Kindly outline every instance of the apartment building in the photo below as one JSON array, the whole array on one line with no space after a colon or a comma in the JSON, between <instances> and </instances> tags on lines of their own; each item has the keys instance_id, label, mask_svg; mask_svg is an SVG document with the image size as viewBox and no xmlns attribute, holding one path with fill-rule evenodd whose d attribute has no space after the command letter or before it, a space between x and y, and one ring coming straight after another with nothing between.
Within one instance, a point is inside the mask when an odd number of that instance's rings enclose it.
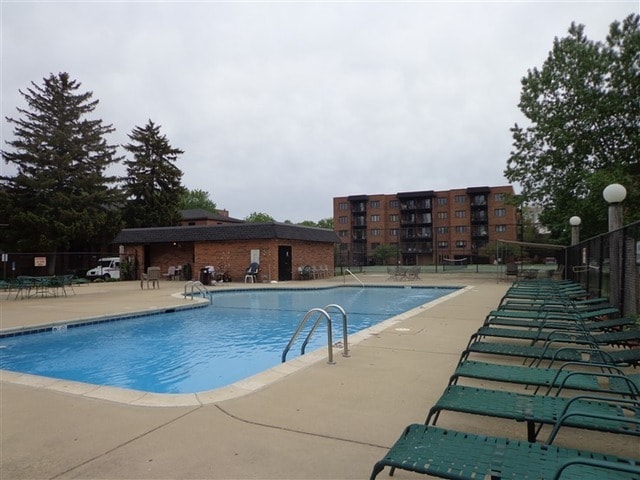
<instances>
[{"instance_id":1,"label":"apartment building","mask_svg":"<svg viewBox=\"0 0 640 480\"><path fill-rule=\"evenodd\" d=\"M341 240L340 255L343 262L353 265L365 265L373 263L375 249L382 245L392 246L397 252L397 261L404 265L427 265L453 259L468 258L470 263L477 261L491 261L489 245L497 239L518 240L518 225L516 208L507 202L508 197L514 195L513 186L492 186L472 187L442 191L425 191L401 192L394 194L356 195L333 198L334 229Z\"/></svg>"}]
</instances>

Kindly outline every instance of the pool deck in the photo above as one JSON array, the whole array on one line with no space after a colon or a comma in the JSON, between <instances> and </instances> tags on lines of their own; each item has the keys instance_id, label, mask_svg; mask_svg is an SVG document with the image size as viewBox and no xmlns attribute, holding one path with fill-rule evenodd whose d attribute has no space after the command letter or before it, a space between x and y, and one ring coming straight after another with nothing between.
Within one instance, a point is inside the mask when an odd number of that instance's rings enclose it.
<instances>
[{"instance_id":1,"label":"pool deck","mask_svg":"<svg viewBox=\"0 0 640 480\"><path fill-rule=\"evenodd\" d=\"M479 328L487 312L496 307L509 284L489 274L458 273L422 275L422 281L401 283L405 285L459 286L467 288L353 339L349 357L343 357L335 347L333 365L326 363L326 349L313 353L305 361L283 366L221 392L208 392L201 395L147 396L139 392L104 388L2 372L0 382L0 479L64 478L145 479L357 479L368 478L374 463L384 455L408 423L423 423L428 410L440 397L471 334ZM182 282L161 281L161 288L141 291L137 282L80 285L68 297L16 299L0 293L0 329L4 331L29 326L176 307L193 302L173 295L182 292ZM636 437L623 437L569 429L556 443L639 458L640 445ZM512 421L444 412L437 424L442 427L526 439L526 425ZM343 284L342 279L282 283L282 287L314 287ZM381 275L362 275L366 284L398 284ZM393 478L428 478L398 470ZM506 388L517 391L518 387L485 383L487 388ZM210 288L237 288L244 283ZM247 288L274 286L259 284Z\"/></svg>"}]
</instances>

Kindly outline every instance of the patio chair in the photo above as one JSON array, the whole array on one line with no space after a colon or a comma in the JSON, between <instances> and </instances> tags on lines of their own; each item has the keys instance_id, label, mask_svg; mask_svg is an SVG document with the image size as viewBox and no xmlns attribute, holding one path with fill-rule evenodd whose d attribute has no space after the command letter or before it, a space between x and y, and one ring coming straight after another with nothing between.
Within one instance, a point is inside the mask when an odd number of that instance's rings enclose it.
<instances>
[{"instance_id":1,"label":"patio chair","mask_svg":"<svg viewBox=\"0 0 640 480\"><path fill-rule=\"evenodd\" d=\"M152 267L148 267L147 272L142 274L141 279L140 285L142 290L144 287L144 283L146 280L147 289L152 288L159 288L159 282L161 274L160 267L150 266Z\"/></svg>"},{"instance_id":2,"label":"patio chair","mask_svg":"<svg viewBox=\"0 0 640 480\"><path fill-rule=\"evenodd\" d=\"M420 275L421 271L421 266L417 265L410 267L407 273L407 279L410 280L419 280L421 279Z\"/></svg>"},{"instance_id":3,"label":"patio chair","mask_svg":"<svg viewBox=\"0 0 640 480\"><path fill-rule=\"evenodd\" d=\"M554 347L553 343L559 343L551 339L544 346L485 342L478 341L470 344L461 357L460 363L468 358L471 353L475 353L519 357L532 360L530 364L538 366L543 360L569 362L592 362L616 365L640 365L640 348L635 348L608 350L603 350L597 347L593 342L585 341L576 341L575 345Z\"/></svg>"},{"instance_id":4,"label":"patio chair","mask_svg":"<svg viewBox=\"0 0 640 480\"><path fill-rule=\"evenodd\" d=\"M457 384L460 378L469 378L494 382L516 384L536 387L532 393L536 394L540 388L546 388L546 394L550 394L553 389L563 389L580 390L624 396L636 399L640 399L640 374L628 374L617 366L598 363L580 362L565 362L557 368L547 367L534 367L496 364L471 360L466 360L457 366L449 381L449 385Z\"/></svg>"},{"instance_id":5,"label":"patio chair","mask_svg":"<svg viewBox=\"0 0 640 480\"><path fill-rule=\"evenodd\" d=\"M246 283L250 282L251 283L257 283L257 277L259 270L259 265L256 261L250 264L250 266L246 269L244 281Z\"/></svg>"},{"instance_id":6,"label":"patio chair","mask_svg":"<svg viewBox=\"0 0 640 480\"><path fill-rule=\"evenodd\" d=\"M640 436L640 400L601 397L591 394L578 395L570 398L550 395L531 395L502 390L494 390L456 385L449 385L436 403L429 411L425 424L435 425L442 411L451 411L513 420L526 423L528 442L535 442L543 425L554 425L559 419L563 419L563 425L570 427L636 436Z\"/></svg>"},{"instance_id":7,"label":"patio chair","mask_svg":"<svg viewBox=\"0 0 640 480\"><path fill-rule=\"evenodd\" d=\"M162 275L170 280L175 280L177 272L177 270L175 266L169 266L167 272L162 274Z\"/></svg>"},{"instance_id":8,"label":"patio chair","mask_svg":"<svg viewBox=\"0 0 640 480\"><path fill-rule=\"evenodd\" d=\"M396 468L442 478L462 480L535 478L556 479L562 475L562 480L582 480L589 478L606 478L610 480L629 479L629 473L640 475L640 460L620 457L612 455L543 444L457 431L426 425L413 424L407 426L400 437L383 458L374 465L370 478L372 480L386 467L391 467L391 475Z\"/></svg>"},{"instance_id":9,"label":"patio chair","mask_svg":"<svg viewBox=\"0 0 640 480\"><path fill-rule=\"evenodd\" d=\"M595 332L582 329L579 326L574 329L540 329L501 328L490 326L483 326L471 336L470 343L486 337L492 337L531 340L532 344L542 341L556 340L571 343L577 340L594 342L597 345L620 345L624 346L630 343L634 343L640 340L640 328L630 328L622 330L603 332Z\"/></svg>"}]
</instances>

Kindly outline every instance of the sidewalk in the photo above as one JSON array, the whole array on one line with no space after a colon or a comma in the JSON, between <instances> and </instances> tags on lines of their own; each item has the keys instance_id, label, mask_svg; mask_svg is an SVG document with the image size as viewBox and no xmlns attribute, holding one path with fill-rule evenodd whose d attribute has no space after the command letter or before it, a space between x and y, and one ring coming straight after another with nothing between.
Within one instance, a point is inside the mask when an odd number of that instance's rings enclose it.
<instances>
[{"instance_id":1,"label":"sidewalk","mask_svg":"<svg viewBox=\"0 0 640 480\"><path fill-rule=\"evenodd\" d=\"M53 389L40 382L3 371L0 386L1 424L0 465L2 478L218 478L345 479L368 478L374 463L383 456L408 423L421 423L444 389L465 345L488 311L495 307L509 284L497 284L494 276L477 274L423 275L422 285L469 286L463 293L455 294L386 329L372 333L351 347L351 356L344 359L336 348L335 365L318 361L244 395L221 401L166 407L136 405L105 400L95 388L64 381ZM50 299L0 300L0 325L3 330L23 326L183 305L191 301L170 296L182 289L182 283L163 281L159 290L140 290L137 282L77 286L75 295ZM446 413L438 425L465 430L525 438L525 425L514 422ZM619 438L604 436L597 450L637 456L635 438L621 448ZM591 432L573 431L571 437L560 439L576 446L588 446ZM311 287L338 283L333 281L288 282L282 286ZM385 283L386 276L361 277L367 283ZM398 470L393 478L426 478Z\"/></svg>"}]
</instances>

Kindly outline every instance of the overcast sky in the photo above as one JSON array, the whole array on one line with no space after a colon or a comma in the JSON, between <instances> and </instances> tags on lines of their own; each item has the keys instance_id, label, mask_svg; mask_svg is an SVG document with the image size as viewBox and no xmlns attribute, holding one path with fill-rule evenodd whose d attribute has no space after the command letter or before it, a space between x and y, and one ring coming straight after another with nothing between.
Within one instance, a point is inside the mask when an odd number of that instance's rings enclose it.
<instances>
[{"instance_id":1,"label":"overcast sky","mask_svg":"<svg viewBox=\"0 0 640 480\"><path fill-rule=\"evenodd\" d=\"M14 130L4 117L18 115L16 108L26 106L18 92L52 74L67 72L100 102L92 117L117 128L107 141L120 145L128 142L127 133L151 119L174 147L185 150L178 162L186 188L206 190L219 207L229 210L231 217L243 218L253 212L265 212L279 221L318 220L332 216L332 197L508 184L503 174L512 144L509 128L522 119L518 106L522 77L533 67L541 67L556 37L565 37L572 21L584 24L589 39L604 41L610 24L638 11L638 1L370 2L111 1L93 2L22 1L0 0L1 27L2 149ZM1 161L3 175L16 171Z\"/></svg>"}]
</instances>

